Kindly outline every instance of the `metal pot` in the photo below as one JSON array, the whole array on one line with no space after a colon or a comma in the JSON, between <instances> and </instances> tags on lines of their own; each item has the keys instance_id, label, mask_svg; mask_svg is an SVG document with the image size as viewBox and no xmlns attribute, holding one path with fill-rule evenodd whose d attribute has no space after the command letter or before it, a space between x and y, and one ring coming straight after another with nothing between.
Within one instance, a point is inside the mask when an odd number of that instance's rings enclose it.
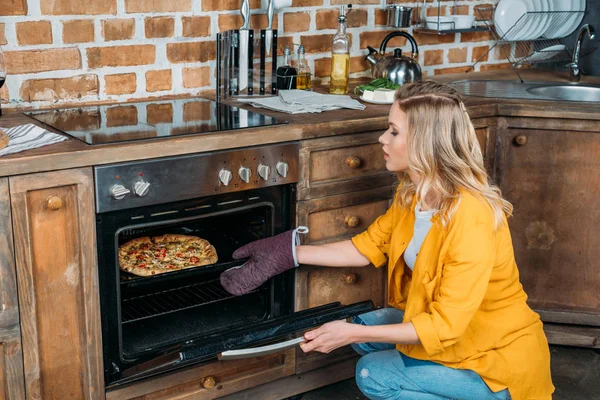
<instances>
[{"instance_id":1,"label":"metal pot","mask_svg":"<svg viewBox=\"0 0 600 400\"><path fill-rule=\"evenodd\" d=\"M399 5L395 4L392 4L387 7L388 26L397 27L410 27L411 23L411 17L413 8Z\"/></svg>"},{"instance_id":2,"label":"metal pot","mask_svg":"<svg viewBox=\"0 0 600 400\"><path fill-rule=\"evenodd\" d=\"M418 81L420 81L422 76L421 69L416 59L418 59L418 47L414 38L409 34L405 32L393 32L386 36L381 44L379 52L368 45L369 54L366 58L371 65L371 73L374 78L379 78L384 77L393 82L401 85ZM398 36L406 37L411 44L413 56L409 57L403 56L401 49L395 49L393 55L385 56L386 47L389 40Z\"/></svg>"}]
</instances>

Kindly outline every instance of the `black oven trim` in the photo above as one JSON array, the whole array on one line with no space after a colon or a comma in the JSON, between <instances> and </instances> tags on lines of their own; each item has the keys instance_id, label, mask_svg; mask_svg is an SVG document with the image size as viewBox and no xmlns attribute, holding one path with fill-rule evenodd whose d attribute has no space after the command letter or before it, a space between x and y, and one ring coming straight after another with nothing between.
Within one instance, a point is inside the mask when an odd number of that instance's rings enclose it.
<instances>
[{"instance_id":1,"label":"black oven trim","mask_svg":"<svg viewBox=\"0 0 600 400\"><path fill-rule=\"evenodd\" d=\"M247 206L255 206L261 203L273 204L273 208L265 209L266 224L272 223L272 227L266 227L265 236L274 230L273 235L291 229L295 220L296 189L294 184L285 184L231 193L225 193L131 209L96 213L96 227L99 268L100 299L102 312L103 351L105 388L119 387L124 381L123 372L149 361L158 360L169 347L163 347L152 354L148 354L132 361L123 362L121 358L124 343L117 334L117 328L122 322L116 313L121 305L116 299L116 291L121 289L120 296L127 285L136 285L137 279L122 284L114 275L119 274L115 244L115 231L125 226L134 226L135 217L143 215L148 224L158 222L156 227L178 219L197 219L207 215L223 212L225 215L235 209L239 210ZM295 271L291 270L275 277L260 290L265 300L265 310L270 311L267 318L275 318L294 313L294 296ZM200 269L196 272L201 279L214 279L222 269L235 265L224 263L219 267L212 268L212 272ZM182 215L155 215L161 212L178 209ZM182 271L181 279L196 276L191 269ZM245 199L243 204L231 204L229 200L239 199L241 194ZM148 281L150 291L154 283ZM132 290L146 290L137 286ZM202 207L206 205L212 205L212 209ZM199 363L200 361L186 363L185 365ZM161 287L161 281L156 281L157 285ZM144 286L143 279L138 282ZM275 218L274 224L270 218Z\"/></svg>"},{"instance_id":2,"label":"black oven trim","mask_svg":"<svg viewBox=\"0 0 600 400\"><path fill-rule=\"evenodd\" d=\"M118 242L120 233L127 230L156 227L154 226L172 225L187 221L198 220L250 210L255 208L268 207L273 211L271 214L271 230L270 235L273 236L275 228L275 217L273 204L269 202L260 202L226 210L216 211L211 213L162 221L151 222L144 224L129 225L116 229L114 236L114 245L116 249L120 246ZM124 354L122 332L122 323L118 325L118 341L120 361L124 363L134 361L123 357ZM121 304L121 280L117 269L116 280L117 302ZM118 253L115 252L114 266L118 269L118 257ZM119 321L122 321L121 307L118 307L117 316ZM152 277L143 278L144 281L156 278L160 279L159 274ZM246 261L244 260L232 263L232 266L236 265L241 265ZM197 340L203 337L202 335L189 340ZM205 266L203 269L208 270Z\"/></svg>"}]
</instances>

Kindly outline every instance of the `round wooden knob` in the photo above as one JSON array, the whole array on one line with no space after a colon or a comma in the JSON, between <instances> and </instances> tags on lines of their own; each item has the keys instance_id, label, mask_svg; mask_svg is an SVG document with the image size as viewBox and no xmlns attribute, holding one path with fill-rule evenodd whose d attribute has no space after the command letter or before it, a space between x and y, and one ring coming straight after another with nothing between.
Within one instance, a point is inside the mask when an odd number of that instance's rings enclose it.
<instances>
[{"instance_id":1,"label":"round wooden knob","mask_svg":"<svg viewBox=\"0 0 600 400\"><path fill-rule=\"evenodd\" d=\"M211 389L212 388L216 385L216 381L214 377L209 377L211 376L204 378L203 377L202 384L203 388L207 389Z\"/></svg>"},{"instance_id":2,"label":"round wooden knob","mask_svg":"<svg viewBox=\"0 0 600 400\"><path fill-rule=\"evenodd\" d=\"M355 216L346 216L344 221L346 225L350 228L354 228L358 226L360 222L359 218Z\"/></svg>"},{"instance_id":3,"label":"round wooden knob","mask_svg":"<svg viewBox=\"0 0 600 400\"><path fill-rule=\"evenodd\" d=\"M63 204L63 200L59 197L57 196L51 196L46 199L48 209L55 211L61 208Z\"/></svg>"},{"instance_id":4,"label":"round wooden knob","mask_svg":"<svg viewBox=\"0 0 600 400\"><path fill-rule=\"evenodd\" d=\"M357 280L357 278L356 274L352 273L348 273L350 274L345 275L344 280L346 284L355 284Z\"/></svg>"},{"instance_id":5,"label":"round wooden knob","mask_svg":"<svg viewBox=\"0 0 600 400\"><path fill-rule=\"evenodd\" d=\"M514 144L518 146L522 146L526 144L527 142L527 136L525 135L517 135L514 139Z\"/></svg>"},{"instance_id":6,"label":"round wooden knob","mask_svg":"<svg viewBox=\"0 0 600 400\"><path fill-rule=\"evenodd\" d=\"M354 156L349 156L348 158L347 156L346 163L347 165L354 169L360 168L362 164L362 160L358 157Z\"/></svg>"}]
</instances>

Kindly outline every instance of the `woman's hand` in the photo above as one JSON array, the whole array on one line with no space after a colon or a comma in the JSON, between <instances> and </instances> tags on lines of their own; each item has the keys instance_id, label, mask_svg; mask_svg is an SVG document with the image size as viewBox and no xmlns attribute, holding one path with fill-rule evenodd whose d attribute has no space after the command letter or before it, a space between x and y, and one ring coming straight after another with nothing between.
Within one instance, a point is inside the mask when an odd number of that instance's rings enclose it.
<instances>
[{"instance_id":1,"label":"woman's hand","mask_svg":"<svg viewBox=\"0 0 600 400\"><path fill-rule=\"evenodd\" d=\"M357 335L357 331L363 326L342 321L334 321L325 324L322 326L314 330L306 332L303 337L308 341L300 344L300 346L304 352L317 351L324 353L328 353L336 349L344 346L353 343Z\"/></svg>"}]
</instances>

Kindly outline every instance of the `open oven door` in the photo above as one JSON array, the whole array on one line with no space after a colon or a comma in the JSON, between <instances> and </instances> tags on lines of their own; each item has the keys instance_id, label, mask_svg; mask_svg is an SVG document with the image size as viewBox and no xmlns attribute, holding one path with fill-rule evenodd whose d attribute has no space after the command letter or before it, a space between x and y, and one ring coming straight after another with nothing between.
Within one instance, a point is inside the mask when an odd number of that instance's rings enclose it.
<instances>
[{"instance_id":1,"label":"open oven door","mask_svg":"<svg viewBox=\"0 0 600 400\"><path fill-rule=\"evenodd\" d=\"M362 314L376 309L371 300L344 306L337 302L293 313L289 315L260 322L246 326L231 329L226 332L219 332L196 338L169 350L162 355L122 371L122 379L120 383L124 383L154 375L164 371L214 359L226 360L255 357L293 347L304 341L302 336L305 331L331 321L341 320Z\"/></svg>"}]
</instances>

